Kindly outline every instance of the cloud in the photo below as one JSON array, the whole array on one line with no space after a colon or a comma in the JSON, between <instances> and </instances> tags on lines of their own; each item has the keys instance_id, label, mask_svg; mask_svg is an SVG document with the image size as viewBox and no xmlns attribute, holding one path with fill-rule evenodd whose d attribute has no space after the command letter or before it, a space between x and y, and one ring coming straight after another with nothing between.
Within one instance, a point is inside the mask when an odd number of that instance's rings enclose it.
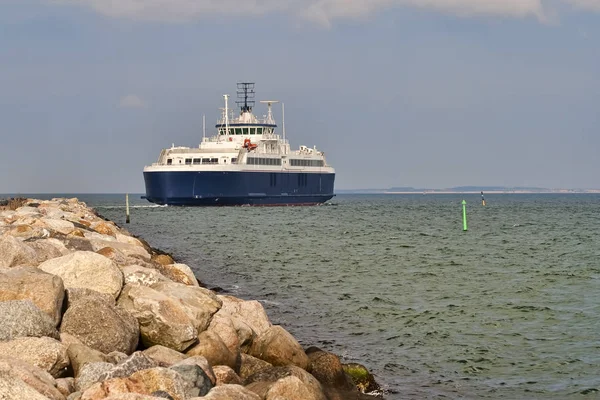
<instances>
[{"instance_id":1,"label":"cloud","mask_svg":"<svg viewBox=\"0 0 600 400\"><path fill-rule=\"evenodd\" d=\"M136 95L131 94L125 96L120 99L119 106L121 108L146 108L146 104L143 99Z\"/></svg>"},{"instance_id":2,"label":"cloud","mask_svg":"<svg viewBox=\"0 0 600 400\"><path fill-rule=\"evenodd\" d=\"M364 18L391 8L404 7L421 8L463 17L492 16L515 18L535 18L540 21L545 22L549 20L548 15L552 15L554 11L550 8L560 3L567 4L583 9L600 11L600 0L45 0L57 4L78 5L92 8L98 12L108 16L147 20L174 22L196 20L216 15L247 16L263 15L278 12L299 16L325 26L331 25L332 21L339 19L353 19Z\"/></svg>"}]
</instances>

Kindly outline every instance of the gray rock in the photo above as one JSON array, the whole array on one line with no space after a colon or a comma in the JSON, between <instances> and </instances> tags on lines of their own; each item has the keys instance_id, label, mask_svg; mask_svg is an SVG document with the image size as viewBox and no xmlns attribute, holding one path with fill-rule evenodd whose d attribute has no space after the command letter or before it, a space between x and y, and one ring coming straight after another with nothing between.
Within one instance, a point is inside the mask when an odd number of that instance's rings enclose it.
<instances>
[{"instance_id":1,"label":"gray rock","mask_svg":"<svg viewBox=\"0 0 600 400\"><path fill-rule=\"evenodd\" d=\"M2 317L2 322L0 325L0 340L3 341L11 340L17 337L39 337L46 336L57 339L60 338L55 328L55 323L53 319L41 310L30 300L15 300L0 302L0 314Z\"/></svg>"},{"instance_id":2,"label":"gray rock","mask_svg":"<svg viewBox=\"0 0 600 400\"><path fill-rule=\"evenodd\" d=\"M155 362L141 352L138 351L132 354L132 355L113 367L110 371L102 374L99 381L102 381L114 378L126 377L131 375L136 372L146 369L153 368L157 366Z\"/></svg>"},{"instance_id":3,"label":"gray rock","mask_svg":"<svg viewBox=\"0 0 600 400\"><path fill-rule=\"evenodd\" d=\"M0 354L17 359L21 360L37 367L49 373L54 377L58 377L70 363L67 353L66 347L60 342L54 339L47 337L20 337L6 342L0 342Z\"/></svg>"},{"instance_id":4,"label":"gray rock","mask_svg":"<svg viewBox=\"0 0 600 400\"><path fill-rule=\"evenodd\" d=\"M131 354L137 347L139 336L139 328L137 320L125 310L114 306L107 302L93 298L82 298L70 306L64 314L61 326L61 333L67 333L74 336L86 345L105 354L115 351Z\"/></svg>"},{"instance_id":5,"label":"gray rock","mask_svg":"<svg viewBox=\"0 0 600 400\"><path fill-rule=\"evenodd\" d=\"M225 384L227 385L218 386L212 389L206 396L202 397L203 400L262 400L258 395L246 388L242 386L233 384ZM189 399L192 400L197 400L195 399Z\"/></svg>"},{"instance_id":6,"label":"gray rock","mask_svg":"<svg viewBox=\"0 0 600 400\"><path fill-rule=\"evenodd\" d=\"M204 396L213 388L213 384L208 376L200 366L196 365L176 365L169 368L179 373L183 378L187 384L186 391L186 397Z\"/></svg>"},{"instance_id":7,"label":"gray rock","mask_svg":"<svg viewBox=\"0 0 600 400\"><path fill-rule=\"evenodd\" d=\"M128 265L130 266L123 267L122 270L124 276L124 280L125 284L139 285L151 287L154 283L155 284L159 282L165 282L169 280L164 276L157 270L137 265Z\"/></svg>"},{"instance_id":8,"label":"gray rock","mask_svg":"<svg viewBox=\"0 0 600 400\"><path fill-rule=\"evenodd\" d=\"M74 373L74 377L78 377L81 370L86 364L93 363L103 363L107 361L104 354L85 345L81 344L74 343L68 345L67 349L67 353L69 357L71 363L71 367Z\"/></svg>"},{"instance_id":9,"label":"gray rock","mask_svg":"<svg viewBox=\"0 0 600 400\"><path fill-rule=\"evenodd\" d=\"M47 398L54 400L63 400L66 398L56 388L56 383L53 377L46 372L30 364L14 358L6 357L0 357L0 375L8 376L12 377L14 381L20 380ZM17 397L17 399L30 399L27 397Z\"/></svg>"},{"instance_id":10,"label":"gray rock","mask_svg":"<svg viewBox=\"0 0 600 400\"><path fill-rule=\"evenodd\" d=\"M109 259L101 255L92 252L78 251L68 255L50 260L39 265L39 269L44 271L61 277L66 288L86 288L94 290L101 293L107 293L112 295L116 299L120 293L123 283L123 277L119 268Z\"/></svg>"},{"instance_id":11,"label":"gray rock","mask_svg":"<svg viewBox=\"0 0 600 400\"><path fill-rule=\"evenodd\" d=\"M32 400L48 400L48 397L43 395L14 375L9 372L10 371L0 369L0 398L8 400L19 400L23 399Z\"/></svg>"},{"instance_id":12,"label":"gray rock","mask_svg":"<svg viewBox=\"0 0 600 400\"><path fill-rule=\"evenodd\" d=\"M173 367L181 366L186 365L194 365L199 366L203 370L210 380L213 385L216 385L216 377L212 368L208 361L204 357L200 356L193 356L185 359L172 366Z\"/></svg>"},{"instance_id":13,"label":"gray rock","mask_svg":"<svg viewBox=\"0 0 600 400\"><path fill-rule=\"evenodd\" d=\"M0 268L8 268L23 265L31 265L35 263L36 255L34 250L24 243L10 235L8 236L0 236L0 254L3 254L0 258Z\"/></svg>"},{"instance_id":14,"label":"gray rock","mask_svg":"<svg viewBox=\"0 0 600 400\"><path fill-rule=\"evenodd\" d=\"M105 362L92 362L84 365L80 370L78 375L75 379L75 390L83 392L88 388L97 382L102 381L101 377L105 374L110 372L114 368L113 364Z\"/></svg>"},{"instance_id":15,"label":"gray rock","mask_svg":"<svg viewBox=\"0 0 600 400\"><path fill-rule=\"evenodd\" d=\"M66 289L66 295L65 299L67 304L67 309L80 300L95 300L105 302L112 306L116 305L115 299L109 294L105 293L101 293L91 289L85 288L78 288L72 287Z\"/></svg>"},{"instance_id":16,"label":"gray rock","mask_svg":"<svg viewBox=\"0 0 600 400\"><path fill-rule=\"evenodd\" d=\"M64 286L61 278L44 272L32 267L19 267L17 268L12 268L3 273L0 273L0 301L17 300L29 299L39 308L52 318L56 327L60 323L62 306L64 299Z\"/></svg>"}]
</instances>

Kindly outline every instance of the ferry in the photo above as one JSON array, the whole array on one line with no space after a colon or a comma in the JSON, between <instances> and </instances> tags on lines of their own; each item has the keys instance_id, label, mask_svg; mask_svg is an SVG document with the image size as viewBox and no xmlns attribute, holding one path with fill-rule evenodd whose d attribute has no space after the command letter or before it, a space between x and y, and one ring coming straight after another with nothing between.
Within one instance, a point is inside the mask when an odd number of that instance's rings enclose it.
<instances>
[{"instance_id":1,"label":"ferry","mask_svg":"<svg viewBox=\"0 0 600 400\"><path fill-rule=\"evenodd\" d=\"M237 84L237 103L239 110L235 116L229 106L229 95L224 95L224 105L221 118L215 126L216 132L214 136L206 137L203 117L203 137L199 147L172 146L161 151L157 162L145 167L143 171L146 191L144 198L155 204L180 206L303 205L317 205L330 200L334 195L335 169L328 164L324 152L314 147L301 146L296 150L292 150L285 134L284 106L282 102L282 136L275 132L277 127L273 115L272 106L279 101L268 100L259 102L267 106L267 114L260 119L252 113L255 103L255 83L242 82Z\"/></svg>"}]
</instances>

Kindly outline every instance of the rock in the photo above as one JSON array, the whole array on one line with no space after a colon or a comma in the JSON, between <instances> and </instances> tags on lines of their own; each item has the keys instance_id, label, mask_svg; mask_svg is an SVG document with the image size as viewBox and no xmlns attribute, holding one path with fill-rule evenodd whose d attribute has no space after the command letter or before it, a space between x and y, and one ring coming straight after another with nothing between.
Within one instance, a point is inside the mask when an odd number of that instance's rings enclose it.
<instances>
[{"instance_id":1,"label":"rock","mask_svg":"<svg viewBox=\"0 0 600 400\"><path fill-rule=\"evenodd\" d=\"M123 243L115 240L105 240L109 237L98 238L87 233L85 235L89 240L95 252L99 250L106 247L110 247L120 251L125 257L134 256L140 257L146 260L150 261L151 257L149 253L142 247L135 245L127 243Z\"/></svg>"},{"instance_id":2,"label":"rock","mask_svg":"<svg viewBox=\"0 0 600 400\"><path fill-rule=\"evenodd\" d=\"M117 228L111 224L108 223L103 221L99 221L101 222L96 222L91 224L91 228L93 229L97 232L103 235L114 236L117 231Z\"/></svg>"},{"instance_id":3,"label":"rock","mask_svg":"<svg viewBox=\"0 0 600 400\"><path fill-rule=\"evenodd\" d=\"M63 239L64 245L71 251L84 251L93 252L94 249L90 242L84 238L80 238L72 234Z\"/></svg>"},{"instance_id":4,"label":"rock","mask_svg":"<svg viewBox=\"0 0 600 400\"><path fill-rule=\"evenodd\" d=\"M105 354L115 351L131 354L137 348L139 337L139 328L137 320L128 311L104 301L93 298L82 298L71 305L64 314L60 332L71 334L88 346Z\"/></svg>"},{"instance_id":5,"label":"rock","mask_svg":"<svg viewBox=\"0 0 600 400\"><path fill-rule=\"evenodd\" d=\"M178 365L175 365L170 368L180 374L186 382L186 397L204 396L212 389L214 385L202 368L197 365L189 365L182 364Z\"/></svg>"},{"instance_id":6,"label":"rock","mask_svg":"<svg viewBox=\"0 0 600 400\"><path fill-rule=\"evenodd\" d=\"M156 362L157 366L164 367L169 367L187 358L187 355L181 353L166 347L159 345L155 345L143 351L145 355Z\"/></svg>"},{"instance_id":7,"label":"rock","mask_svg":"<svg viewBox=\"0 0 600 400\"><path fill-rule=\"evenodd\" d=\"M376 382L373 376L366 367L360 364L354 363L350 363L348 364L342 364L343 369L352 379L354 383L358 389L361 393L367 393L381 390L379 385Z\"/></svg>"},{"instance_id":8,"label":"rock","mask_svg":"<svg viewBox=\"0 0 600 400\"><path fill-rule=\"evenodd\" d=\"M81 367L78 375L75 379L75 390L82 392L96 383L102 381L101 377L105 374L109 373L115 365L107 362L90 362Z\"/></svg>"},{"instance_id":9,"label":"rock","mask_svg":"<svg viewBox=\"0 0 600 400\"><path fill-rule=\"evenodd\" d=\"M239 352L241 348L238 333L233 322L230 317L222 313L217 312L212 318L209 326L207 331L216 333L222 340L232 353Z\"/></svg>"},{"instance_id":10,"label":"rock","mask_svg":"<svg viewBox=\"0 0 600 400\"><path fill-rule=\"evenodd\" d=\"M121 290L123 283L123 277L121 272L117 266L110 260L103 256L92 252L78 251L71 254L44 262L38 268L44 271L59 276L63 279L65 287L86 288L94 290L98 292L111 294L115 298L117 298Z\"/></svg>"},{"instance_id":11,"label":"rock","mask_svg":"<svg viewBox=\"0 0 600 400\"><path fill-rule=\"evenodd\" d=\"M123 353L118 351L114 351L105 355L105 357L106 361L111 363L114 364L119 364L128 359L130 357L125 353ZM157 366L159 365L153 364L153 366Z\"/></svg>"},{"instance_id":12,"label":"rock","mask_svg":"<svg viewBox=\"0 0 600 400\"><path fill-rule=\"evenodd\" d=\"M250 344L253 337L261 335L269 329L271 324L262 305L257 301L246 301L230 296L225 296L220 295L216 296L222 301L222 306L219 312L230 317L237 331L242 351L246 351Z\"/></svg>"},{"instance_id":13,"label":"rock","mask_svg":"<svg viewBox=\"0 0 600 400\"><path fill-rule=\"evenodd\" d=\"M202 332L209 326L212 316L218 311L221 306L221 302L213 292L204 288L188 286L182 284L170 282L161 282L151 285L153 289L170 297L177 300L183 307L183 309L192 320L195 327L198 332Z\"/></svg>"},{"instance_id":14,"label":"rock","mask_svg":"<svg viewBox=\"0 0 600 400\"><path fill-rule=\"evenodd\" d=\"M71 344L67 346L67 351L75 377L79 376L80 372L85 365L91 363L102 363L107 361L104 354L85 345L81 344Z\"/></svg>"},{"instance_id":15,"label":"rock","mask_svg":"<svg viewBox=\"0 0 600 400\"><path fill-rule=\"evenodd\" d=\"M34 207L23 206L15 210L15 215L21 217L29 216L30 217L40 217L41 215L38 209Z\"/></svg>"},{"instance_id":16,"label":"rock","mask_svg":"<svg viewBox=\"0 0 600 400\"><path fill-rule=\"evenodd\" d=\"M217 381L217 386L228 384L234 384L241 385L243 382L241 378L236 374L234 370L229 367L222 365L214 366L213 370L215 374Z\"/></svg>"},{"instance_id":17,"label":"rock","mask_svg":"<svg viewBox=\"0 0 600 400\"><path fill-rule=\"evenodd\" d=\"M126 285L117 303L135 316L139 322L142 341L145 347L151 347L158 344L179 351L184 351L197 341L197 333L193 320L188 316L184 307L179 301L173 298L148 287L140 286Z\"/></svg>"},{"instance_id":18,"label":"rock","mask_svg":"<svg viewBox=\"0 0 600 400\"><path fill-rule=\"evenodd\" d=\"M314 393L308 385L304 384L301 380L294 376L290 376L279 380L271 386L266 395L265 400L276 400L280 399L293 400L314 400L325 399L323 393Z\"/></svg>"},{"instance_id":19,"label":"rock","mask_svg":"<svg viewBox=\"0 0 600 400\"><path fill-rule=\"evenodd\" d=\"M0 257L0 268L8 268L23 265L31 265L35 263L36 255L34 250L19 240L11 236L0 236L0 253L3 257Z\"/></svg>"},{"instance_id":20,"label":"rock","mask_svg":"<svg viewBox=\"0 0 600 400\"><path fill-rule=\"evenodd\" d=\"M0 357L0 376L9 376L12 381L20 380L33 389L47 398L54 400L65 400L65 398L56 388L56 383L53 377L46 372L28 363L9 357ZM17 399L29 400L31 397L17 397Z\"/></svg>"},{"instance_id":21,"label":"rock","mask_svg":"<svg viewBox=\"0 0 600 400\"><path fill-rule=\"evenodd\" d=\"M258 395L247 389L242 386L233 384L225 384L227 385L218 386L214 388L205 396L200 399L206 400L262 400ZM192 400L197 400L195 399L189 399Z\"/></svg>"},{"instance_id":22,"label":"rock","mask_svg":"<svg viewBox=\"0 0 600 400\"><path fill-rule=\"evenodd\" d=\"M95 252L106 257L113 261L115 264L119 266L126 265L127 259L127 257L120 251L112 247L104 247Z\"/></svg>"},{"instance_id":23,"label":"rock","mask_svg":"<svg viewBox=\"0 0 600 400\"><path fill-rule=\"evenodd\" d=\"M11 340L17 337L39 337L46 336L58 339L59 335L55 328L55 324L54 320L41 310L30 300L15 300L0 302L0 316L2 316L2 322L0 325L0 341L6 341Z\"/></svg>"},{"instance_id":24,"label":"rock","mask_svg":"<svg viewBox=\"0 0 600 400\"><path fill-rule=\"evenodd\" d=\"M64 286L61 278L44 272L32 267L20 267L10 269L3 273L0 273L0 301L17 300L29 299L39 308L53 319L55 327L60 323L62 306L64 297Z\"/></svg>"},{"instance_id":25,"label":"rock","mask_svg":"<svg viewBox=\"0 0 600 400\"><path fill-rule=\"evenodd\" d=\"M75 391L75 379L71 377L67 377L69 378L62 378L56 379L56 387L58 391L66 397L68 396Z\"/></svg>"},{"instance_id":26,"label":"rock","mask_svg":"<svg viewBox=\"0 0 600 400\"><path fill-rule=\"evenodd\" d=\"M104 302L109 304L114 307L116 303L112 295L107 293L101 293L91 289L85 288L67 288L65 297L67 305L67 309L79 301L84 300L90 300Z\"/></svg>"},{"instance_id":27,"label":"rock","mask_svg":"<svg viewBox=\"0 0 600 400\"><path fill-rule=\"evenodd\" d=\"M212 332L205 331L200 333L198 336L198 344L186 352L188 356L204 356L212 366L221 365L226 365L237 371L239 371L241 360L239 352L235 353L232 353L223 342L218 335Z\"/></svg>"},{"instance_id":28,"label":"rock","mask_svg":"<svg viewBox=\"0 0 600 400\"><path fill-rule=\"evenodd\" d=\"M261 396L266 394L270 388L269 385L264 386L264 383L272 382L276 382L286 377L293 376L299 379L308 388L312 396L320 400L325 400L321 385L316 378L301 368L289 365L291 366L279 367L273 367L266 369L254 374L245 380L245 385L250 389L261 395Z\"/></svg>"},{"instance_id":29,"label":"rock","mask_svg":"<svg viewBox=\"0 0 600 400\"><path fill-rule=\"evenodd\" d=\"M191 356L173 365L172 367L178 367L184 365L195 365L199 366L203 370L210 380L213 385L217 384L216 383L216 377L213 370L211 366L205 358L201 356Z\"/></svg>"},{"instance_id":30,"label":"rock","mask_svg":"<svg viewBox=\"0 0 600 400\"><path fill-rule=\"evenodd\" d=\"M159 254L161 255L152 256L152 260L164 266L168 265L175 264L175 263L173 259L170 255L163 254Z\"/></svg>"},{"instance_id":31,"label":"rock","mask_svg":"<svg viewBox=\"0 0 600 400\"><path fill-rule=\"evenodd\" d=\"M157 367L155 368L139 371L126 378L116 378L101 382L96 383L87 389L82 395L81 400L93 400L106 398L109 394L113 396L120 394L135 393L146 395L150 395L157 392L164 392L173 398L173 400L185 400L186 383L182 377L174 370Z\"/></svg>"},{"instance_id":32,"label":"rock","mask_svg":"<svg viewBox=\"0 0 600 400\"><path fill-rule=\"evenodd\" d=\"M280 326L272 326L260 336L254 340L250 352L253 356L259 358L268 362L275 366L295 365L306 370L309 364L309 359L300 345L293 336Z\"/></svg>"},{"instance_id":33,"label":"rock","mask_svg":"<svg viewBox=\"0 0 600 400\"><path fill-rule=\"evenodd\" d=\"M154 400L169 399L173 399L166 392L158 391L149 395L145 395L137 393L128 393L111 395L108 397L104 398L104 400Z\"/></svg>"},{"instance_id":34,"label":"rock","mask_svg":"<svg viewBox=\"0 0 600 400\"><path fill-rule=\"evenodd\" d=\"M43 395L14 375L4 369L5 368L0 367L0 398L8 400L19 400L23 399L32 400L48 400L48 397Z\"/></svg>"},{"instance_id":35,"label":"rock","mask_svg":"<svg viewBox=\"0 0 600 400\"><path fill-rule=\"evenodd\" d=\"M198 287L199 285L197 280L193 272L190 267L185 264L171 264L167 265L157 264L156 268L160 273L168 278L174 282L181 283L187 285L194 286Z\"/></svg>"},{"instance_id":36,"label":"rock","mask_svg":"<svg viewBox=\"0 0 600 400\"><path fill-rule=\"evenodd\" d=\"M160 282L168 282L169 280L161 274L161 273L154 269L144 267L137 265L130 265L123 268L122 267L122 271L124 276L124 283L127 284L139 285L151 287L153 285Z\"/></svg>"},{"instance_id":37,"label":"rock","mask_svg":"<svg viewBox=\"0 0 600 400\"><path fill-rule=\"evenodd\" d=\"M49 238L47 239L41 239L33 241L27 241L29 247L33 249L36 255L35 259L32 263L32 265L38 265L48 260L66 255L70 252L66 247L60 240L53 238Z\"/></svg>"},{"instance_id":38,"label":"rock","mask_svg":"<svg viewBox=\"0 0 600 400\"><path fill-rule=\"evenodd\" d=\"M83 345L83 343L78 339L72 335L65 333L59 333L60 337L60 340L63 345L67 346L67 348L72 344L76 344Z\"/></svg>"},{"instance_id":39,"label":"rock","mask_svg":"<svg viewBox=\"0 0 600 400\"><path fill-rule=\"evenodd\" d=\"M241 364L239 376L243 379L246 379L252 375L256 373L272 367L272 364L247 354L241 353Z\"/></svg>"},{"instance_id":40,"label":"rock","mask_svg":"<svg viewBox=\"0 0 600 400\"><path fill-rule=\"evenodd\" d=\"M324 386L338 389L349 390L356 389L352 381L345 372L340 361L339 357L331 353L323 351L317 348L311 348L306 351L309 358L310 364L309 371L310 369L312 375Z\"/></svg>"},{"instance_id":41,"label":"rock","mask_svg":"<svg viewBox=\"0 0 600 400\"><path fill-rule=\"evenodd\" d=\"M70 363L65 346L57 340L47 337L21 337L5 342L0 342L0 354L29 363L49 373L54 377L58 377L61 373Z\"/></svg>"},{"instance_id":42,"label":"rock","mask_svg":"<svg viewBox=\"0 0 600 400\"><path fill-rule=\"evenodd\" d=\"M22 224L14 225L14 223L9 231L9 235L24 241L27 240L37 238L48 237L50 236L50 232L46 230L45 232L41 227Z\"/></svg>"},{"instance_id":43,"label":"rock","mask_svg":"<svg viewBox=\"0 0 600 400\"><path fill-rule=\"evenodd\" d=\"M39 226L58 232L62 234L67 235L72 232L75 228L74 224L69 221L58 219L46 218L42 218L37 221L34 225Z\"/></svg>"}]
</instances>

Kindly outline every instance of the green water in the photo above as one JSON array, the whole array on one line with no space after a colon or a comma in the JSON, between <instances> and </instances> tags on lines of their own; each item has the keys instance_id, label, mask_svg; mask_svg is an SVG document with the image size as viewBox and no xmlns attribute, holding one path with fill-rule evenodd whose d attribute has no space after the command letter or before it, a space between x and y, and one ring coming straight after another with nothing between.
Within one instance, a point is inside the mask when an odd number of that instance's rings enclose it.
<instances>
[{"instance_id":1,"label":"green water","mask_svg":"<svg viewBox=\"0 0 600 400\"><path fill-rule=\"evenodd\" d=\"M256 208L250 207L212 208L136 207L149 204L136 199L129 230L147 239L152 245L171 252L193 267L199 277L208 287L219 287L233 295L262 301L272 321L283 325L305 345L316 345L334 352L347 361L358 361L368 366L388 391L387 399L449 398L558 399L597 396L600 384L600 195L487 195L488 206L482 208L478 195L391 196L379 195L339 195L325 206L311 207ZM123 196L93 196L85 199L107 217L124 223ZM462 232L462 198L468 201L469 232Z\"/></svg>"}]
</instances>

